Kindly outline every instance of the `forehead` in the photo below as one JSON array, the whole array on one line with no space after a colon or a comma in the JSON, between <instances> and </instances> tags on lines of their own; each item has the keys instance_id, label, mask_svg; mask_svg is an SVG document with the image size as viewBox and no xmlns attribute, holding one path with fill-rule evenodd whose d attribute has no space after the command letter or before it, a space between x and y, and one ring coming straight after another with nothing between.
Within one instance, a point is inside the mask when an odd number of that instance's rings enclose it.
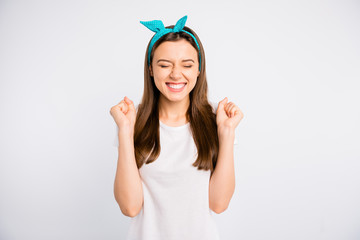
<instances>
[{"instance_id":1,"label":"forehead","mask_svg":"<svg viewBox=\"0 0 360 240\"><path fill-rule=\"evenodd\" d=\"M190 58L197 59L197 52L195 48L186 40L182 39L178 41L166 41L160 44L156 49L154 53L154 59L163 58L176 58L174 59L181 58Z\"/></svg>"}]
</instances>

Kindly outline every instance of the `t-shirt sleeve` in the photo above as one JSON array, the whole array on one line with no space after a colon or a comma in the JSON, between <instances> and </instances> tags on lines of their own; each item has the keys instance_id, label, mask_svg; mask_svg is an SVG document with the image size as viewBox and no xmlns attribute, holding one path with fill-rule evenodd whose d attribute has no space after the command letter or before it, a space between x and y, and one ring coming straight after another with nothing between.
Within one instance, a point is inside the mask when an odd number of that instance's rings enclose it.
<instances>
[{"instance_id":1,"label":"t-shirt sleeve","mask_svg":"<svg viewBox=\"0 0 360 240\"><path fill-rule=\"evenodd\" d=\"M114 121L114 133L113 146L115 147L119 147L119 143L118 136L119 129L116 123ZM139 104L136 104L135 106L136 112L138 109Z\"/></svg>"},{"instance_id":2,"label":"t-shirt sleeve","mask_svg":"<svg viewBox=\"0 0 360 240\"><path fill-rule=\"evenodd\" d=\"M215 114L216 114L218 105L218 103L211 101L209 101L209 102L212 107ZM238 137L236 135L236 131L235 131L234 146L238 146L239 145L238 142Z\"/></svg>"}]
</instances>

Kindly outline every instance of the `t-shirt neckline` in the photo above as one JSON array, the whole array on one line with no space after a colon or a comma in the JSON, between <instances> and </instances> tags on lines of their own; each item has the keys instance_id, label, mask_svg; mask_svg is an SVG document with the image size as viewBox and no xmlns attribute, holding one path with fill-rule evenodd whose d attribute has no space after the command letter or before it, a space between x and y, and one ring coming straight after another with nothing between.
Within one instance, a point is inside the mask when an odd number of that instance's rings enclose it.
<instances>
[{"instance_id":1,"label":"t-shirt neckline","mask_svg":"<svg viewBox=\"0 0 360 240\"><path fill-rule=\"evenodd\" d=\"M185 128L189 126L190 122L187 122L186 124L179 126L171 126L167 125L160 120L159 121L160 126L166 129L173 130L180 130Z\"/></svg>"}]
</instances>

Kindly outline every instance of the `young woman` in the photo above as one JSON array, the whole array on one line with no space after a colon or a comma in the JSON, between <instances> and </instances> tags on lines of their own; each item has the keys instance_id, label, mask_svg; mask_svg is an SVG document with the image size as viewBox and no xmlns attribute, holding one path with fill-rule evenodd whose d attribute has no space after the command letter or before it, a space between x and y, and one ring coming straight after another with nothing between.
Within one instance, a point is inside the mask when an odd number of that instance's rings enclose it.
<instances>
[{"instance_id":1,"label":"young woman","mask_svg":"<svg viewBox=\"0 0 360 240\"><path fill-rule=\"evenodd\" d=\"M156 33L148 44L145 56L144 81L144 91L141 103L136 108L132 101L126 97L118 104L112 107L110 112L117 125L118 162L114 186L115 198L123 214L132 218L132 220L127 239L145 240L214 240L220 237L210 211L221 214L228 206L235 188L235 177L233 151L235 136L235 129L243 117L241 110L226 98L214 106L209 104L207 96L207 84L205 68L205 54L201 43L195 32L185 25L186 15L175 24L165 28L161 21L155 20L141 23Z\"/></svg>"}]
</instances>

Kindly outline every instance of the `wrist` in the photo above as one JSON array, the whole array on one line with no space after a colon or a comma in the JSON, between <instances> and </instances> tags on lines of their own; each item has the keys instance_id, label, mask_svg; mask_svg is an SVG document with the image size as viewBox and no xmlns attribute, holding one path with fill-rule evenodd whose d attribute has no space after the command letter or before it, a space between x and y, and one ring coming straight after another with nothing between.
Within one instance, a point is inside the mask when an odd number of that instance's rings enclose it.
<instances>
[{"instance_id":1,"label":"wrist","mask_svg":"<svg viewBox=\"0 0 360 240\"><path fill-rule=\"evenodd\" d=\"M125 138L129 138L129 137L133 138L134 134L134 129L132 128L119 128L118 133L119 140L121 137L122 139Z\"/></svg>"},{"instance_id":2,"label":"wrist","mask_svg":"<svg viewBox=\"0 0 360 240\"><path fill-rule=\"evenodd\" d=\"M235 129L233 129L229 127L223 126L225 127L218 127L218 134L219 140L228 139L234 140L235 136Z\"/></svg>"}]
</instances>

